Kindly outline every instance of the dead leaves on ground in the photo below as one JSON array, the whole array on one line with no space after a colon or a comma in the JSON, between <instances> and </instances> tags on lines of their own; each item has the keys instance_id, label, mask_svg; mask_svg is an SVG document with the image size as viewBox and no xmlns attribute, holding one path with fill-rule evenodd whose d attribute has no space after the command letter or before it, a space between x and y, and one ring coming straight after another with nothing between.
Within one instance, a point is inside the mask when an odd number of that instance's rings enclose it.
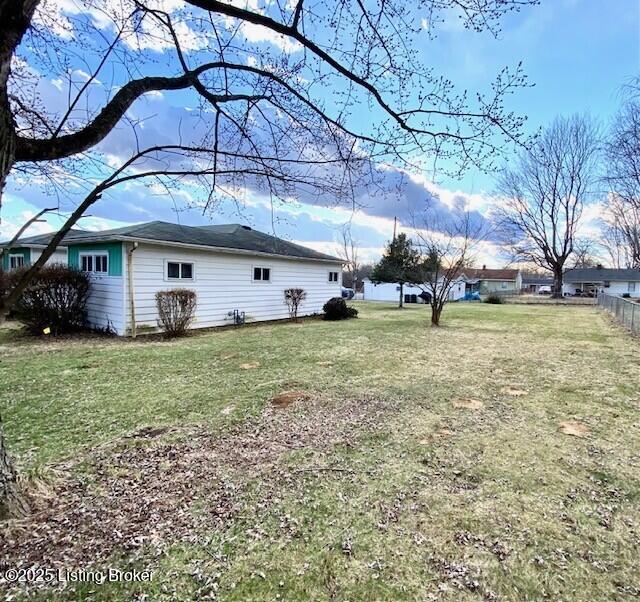
<instances>
[{"instance_id":1,"label":"dead leaves on ground","mask_svg":"<svg viewBox=\"0 0 640 602\"><path fill-rule=\"evenodd\" d=\"M525 390L516 387L506 386L501 389L501 393L514 397L520 397L526 395L528 392Z\"/></svg>"},{"instance_id":2,"label":"dead leaves on ground","mask_svg":"<svg viewBox=\"0 0 640 602\"><path fill-rule=\"evenodd\" d=\"M243 370L249 370L258 368L261 365L260 362L250 362L248 363L243 363L239 365L239 368Z\"/></svg>"}]
</instances>

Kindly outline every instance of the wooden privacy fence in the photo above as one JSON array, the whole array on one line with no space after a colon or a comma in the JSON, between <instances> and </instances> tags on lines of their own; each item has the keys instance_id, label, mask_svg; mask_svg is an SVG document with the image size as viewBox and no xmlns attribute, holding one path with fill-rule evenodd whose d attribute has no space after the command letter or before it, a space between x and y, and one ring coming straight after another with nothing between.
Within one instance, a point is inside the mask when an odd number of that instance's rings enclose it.
<instances>
[{"instance_id":1,"label":"wooden privacy fence","mask_svg":"<svg viewBox=\"0 0 640 602\"><path fill-rule=\"evenodd\" d=\"M619 296L615 296L600 292L598 295L598 305L609 312L623 325L636 333L640 332L640 304L635 300L623 298Z\"/></svg>"}]
</instances>

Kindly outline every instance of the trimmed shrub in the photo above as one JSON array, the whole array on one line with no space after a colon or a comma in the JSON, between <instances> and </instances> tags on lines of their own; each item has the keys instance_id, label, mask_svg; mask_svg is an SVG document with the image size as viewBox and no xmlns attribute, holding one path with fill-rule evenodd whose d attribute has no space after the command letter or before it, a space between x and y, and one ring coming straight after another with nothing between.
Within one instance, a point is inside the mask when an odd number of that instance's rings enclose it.
<instances>
[{"instance_id":1,"label":"trimmed shrub","mask_svg":"<svg viewBox=\"0 0 640 602\"><path fill-rule=\"evenodd\" d=\"M335 297L328 300L323 306L324 316L324 320L340 320L358 317L358 310L347 305L344 299L340 297Z\"/></svg>"},{"instance_id":2,"label":"trimmed shrub","mask_svg":"<svg viewBox=\"0 0 640 602\"><path fill-rule=\"evenodd\" d=\"M155 296L159 318L158 325L162 327L166 336L171 337L175 337L184 335L188 329L194 318L196 306L196 292L186 289L174 289L170 290L157 292Z\"/></svg>"},{"instance_id":3,"label":"trimmed shrub","mask_svg":"<svg viewBox=\"0 0 640 602\"><path fill-rule=\"evenodd\" d=\"M503 304L504 302L503 298L500 296L496 294L489 294L484 301L485 303L494 304Z\"/></svg>"},{"instance_id":4,"label":"trimmed shrub","mask_svg":"<svg viewBox=\"0 0 640 602\"><path fill-rule=\"evenodd\" d=\"M631 297L630 293L626 292L622 294L622 298L629 298Z\"/></svg>"},{"instance_id":5,"label":"trimmed shrub","mask_svg":"<svg viewBox=\"0 0 640 602\"><path fill-rule=\"evenodd\" d=\"M290 288L284 290L284 299L289 311L289 315L292 320L297 320L298 310L300 305L306 298L306 291L300 288Z\"/></svg>"},{"instance_id":6,"label":"trimmed shrub","mask_svg":"<svg viewBox=\"0 0 640 602\"><path fill-rule=\"evenodd\" d=\"M50 328L50 334L57 335L78 331L86 328L86 306L90 290L90 281L88 276L80 270L61 264L52 264L41 268L19 298L14 307L13 315L26 326L29 331L35 334L42 334L46 328ZM10 281L15 281L23 270L15 270L10 273Z\"/></svg>"}]
</instances>

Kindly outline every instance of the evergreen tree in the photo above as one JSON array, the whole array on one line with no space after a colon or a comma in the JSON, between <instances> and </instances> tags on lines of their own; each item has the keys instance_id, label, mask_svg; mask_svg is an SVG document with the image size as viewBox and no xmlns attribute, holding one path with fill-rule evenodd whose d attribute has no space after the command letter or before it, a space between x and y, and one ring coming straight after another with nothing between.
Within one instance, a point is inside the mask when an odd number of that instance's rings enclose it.
<instances>
[{"instance_id":1,"label":"evergreen tree","mask_svg":"<svg viewBox=\"0 0 640 602\"><path fill-rule=\"evenodd\" d=\"M399 307L403 308L403 289L405 284L414 282L416 275L416 270L420 257L418 252L413 246L411 239L407 238L405 233L401 233L389 243L380 261L374 266L371 277L372 282L377 283L398 283L400 287L399 292Z\"/></svg>"}]
</instances>

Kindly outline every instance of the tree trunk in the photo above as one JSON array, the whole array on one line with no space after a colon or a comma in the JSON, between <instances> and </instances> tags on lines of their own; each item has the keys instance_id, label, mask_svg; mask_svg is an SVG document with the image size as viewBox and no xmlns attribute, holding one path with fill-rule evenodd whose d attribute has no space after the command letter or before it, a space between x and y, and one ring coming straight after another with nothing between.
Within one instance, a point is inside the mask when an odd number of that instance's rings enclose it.
<instances>
[{"instance_id":1,"label":"tree trunk","mask_svg":"<svg viewBox=\"0 0 640 602\"><path fill-rule=\"evenodd\" d=\"M442 309L443 308L436 306L438 305L432 305L431 308L431 326L434 327L439 327L440 317Z\"/></svg>"},{"instance_id":2,"label":"tree trunk","mask_svg":"<svg viewBox=\"0 0 640 602\"><path fill-rule=\"evenodd\" d=\"M24 516L29 513L29 507L26 501L20 492L17 483L16 472L12 463L6 451L2 420L0 415L0 520L12 517L19 517Z\"/></svg>"},{"instance_id":3,"label":"tree trunk","mask_svg":"<svg viewBox=\"0 0 640 602\"><path fill-rule=\"evenodd\" d=\"M400 283L400 289L399 302L399 306L398 306L401 310L403 307L403 283Z\"/></svg>"},{"instance_id":4,"label":"tree trunk","mask_svg":"<svg viewBox=\"0 0 640 602\"><path fill-rule=\"evenodd\" d=\"M563 271L562 267L558 268L554 268L553 279L554 277L553 283L552 298L563 298L562 286L563 284Z\"/></svg>"}]
</instances>

